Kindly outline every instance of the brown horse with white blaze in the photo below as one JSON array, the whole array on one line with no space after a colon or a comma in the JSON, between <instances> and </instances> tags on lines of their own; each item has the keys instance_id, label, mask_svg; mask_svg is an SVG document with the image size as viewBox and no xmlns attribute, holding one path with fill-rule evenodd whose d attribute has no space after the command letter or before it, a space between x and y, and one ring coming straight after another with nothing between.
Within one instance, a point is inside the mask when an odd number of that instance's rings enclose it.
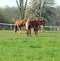
<instances>
[{"instance_id":1,"label":"brown horse with white blaze","mask_svg":"<svg viewBox=\"0 0 60 61\"><path fill-rule=\"evenodd\" d=\"M32 21L32 19L30 20L28 19L26 23L26 33L28 37L30 35L31 37L31 28L35 29L34 30L35 35L38 36L38 25L37 21L33 19Z\"/></svg>"},{"instance_id":2,"label":"brown horse with white blaze","mask_svg":"<svg viewBox=\"0 0 60 61\"><path fill-rule=\"evenodd\" d=\"M21 27L25 26L27 20L18 20L15 22L14 29L15 34L16 33L18 29L20 32L21 28Z\"/></svg>"}]
</instances>

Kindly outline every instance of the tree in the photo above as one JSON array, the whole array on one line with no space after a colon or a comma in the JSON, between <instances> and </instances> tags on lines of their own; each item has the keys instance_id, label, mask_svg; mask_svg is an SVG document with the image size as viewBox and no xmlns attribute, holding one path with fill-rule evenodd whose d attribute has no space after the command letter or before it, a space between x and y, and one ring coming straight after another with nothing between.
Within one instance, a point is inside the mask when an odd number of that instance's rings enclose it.
<instances>
[{"instance_id":1,"label":"tree","mask_svg":"<svg viewBox=\"0 0 60 61\"><path fill-rule=\"evenodd\" d=\"M17 5L20 12L20 19L24 19L25 15L26 5L27 7L27 1L29 0L23 1L25 0L16 0ZM24 3L25 3L25 4L24 5Z\"/></svg>"},{"instance_id":2,"label":"tree","mask_svg":"<svg viewBox=\"0 0 60 61\"><path fill-rule=\"evenodd\" d=\"M29 10L33 12L30 14L31 16L32 14L33 18L38 18L42 17L46 19L47 19L47 20L49 23L50 26L52 20L54 20L55 13L54 8L54 3L55 5L54 0L30 0L30 6L31 10Z\"/></svg>"},{"instance_id":3,"label":"tree","mask_svg":"<svg viewBox=\"0 0 60 61\"><path fill-rule=\"evenodd\" d=\"M60 26L60 6L57 6L55 10L56 16L55 20L56 18L55 23L56 26Z\"/></svg>"},{"instance_id":4,"label":"tree","mask_svg":"<svg viewBox=\"0 0 60 61\"><path fill-rule=\"evenodd\" d=\"M7 20L4 14L4 9L0 8L0 22L3 23L7 21Z\"/></svg>"},{"instance_id":5,"label":"tree","mask_svg":"<svg viewBox=\"0 0 60 61\"><path fill-rule=\"evenodd\" d=\"M35 11L35 16L40 17L44 17L44 13L46 12L45 8L49 6L50 7L54 4L54 0L29 0L31 1L31 5L30 3L32 9Z\"/></svg>"}]
</instances>

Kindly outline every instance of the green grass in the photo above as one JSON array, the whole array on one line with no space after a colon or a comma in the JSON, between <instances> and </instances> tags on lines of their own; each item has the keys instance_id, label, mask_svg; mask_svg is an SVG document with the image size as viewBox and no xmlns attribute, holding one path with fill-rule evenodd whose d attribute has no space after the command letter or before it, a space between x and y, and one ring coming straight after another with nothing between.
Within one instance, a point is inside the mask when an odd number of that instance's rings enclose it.
<instances>
[{"instance_id":1,"label":"green grass","mask_svg":"<svg viewBox=\"0 0 60 61\"><path fill-rule=\"evenodd\" d=\"M17 32L16 36L13 31L4 30L0 30L0 61L53 61L53 57L54 59L54 61L60 61L60 32L58 31L47 31L43 33L39 31L38 37L35 36L33 32L32 33L32 37L26 37L26 35L25 35L23 30L21 34L20 34Z\"/></svg>"}]
</instances>

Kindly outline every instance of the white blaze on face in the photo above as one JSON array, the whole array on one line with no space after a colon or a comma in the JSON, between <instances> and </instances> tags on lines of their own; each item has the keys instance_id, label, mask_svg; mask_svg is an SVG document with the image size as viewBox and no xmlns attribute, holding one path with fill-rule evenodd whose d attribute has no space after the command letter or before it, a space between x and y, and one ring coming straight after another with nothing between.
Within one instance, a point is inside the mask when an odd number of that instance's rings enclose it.
<instances>
[{"instance_id":1,"label":"white blaze on face","mask_svg":"<svg viewBox=\"0 0 60 61\"><path fill-rule=\"evenodd\" d=\"M26 23L26 28L28 31L29 22L29 18Z\"/></svg>"}]
</instances>

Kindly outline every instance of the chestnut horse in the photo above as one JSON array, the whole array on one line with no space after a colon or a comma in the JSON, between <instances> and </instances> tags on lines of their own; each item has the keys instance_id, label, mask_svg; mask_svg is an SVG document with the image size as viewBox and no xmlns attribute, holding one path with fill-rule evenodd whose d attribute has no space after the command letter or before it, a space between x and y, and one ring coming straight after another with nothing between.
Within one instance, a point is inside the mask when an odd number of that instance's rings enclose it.
<instances>
[{"instance_id":1,"label":"chestnut horse","mask_svg":"<svg viewBox=\"0 0 60 61\"><path fill-rule=\"evenodd\" d=\"M38 25L39 26L43 27L41 29L42 32L46 31L45 30L46 20L44 19L39 19L38 21L37 19Z\"/></svg>"},{"instance_id":2,"label":"chestnut horse","mask_svg":"<svg viewBox=\"0 0 60 61\"><path fill-rule=\"evenodd\" d=\"M30 35L31 37L31 28L35 29L34 30L35 35L38 36L38 25L37 21L33 19L32 21L32 19L30 20L28 19L26 23L26 33L28 37Z\"/></svg>"},{"instance_id":3,"label":"chestnut horse","mask_svg":"<svg viewBox=\"0 0 60 61\"><path fill-rule=\"evenodd\" d=\"M20 32L21 28L21 27L25 26L27 20L18 20L15 22L14 29L15 34L16 33L18 29Z\"/></svg>"}]
</instances>

